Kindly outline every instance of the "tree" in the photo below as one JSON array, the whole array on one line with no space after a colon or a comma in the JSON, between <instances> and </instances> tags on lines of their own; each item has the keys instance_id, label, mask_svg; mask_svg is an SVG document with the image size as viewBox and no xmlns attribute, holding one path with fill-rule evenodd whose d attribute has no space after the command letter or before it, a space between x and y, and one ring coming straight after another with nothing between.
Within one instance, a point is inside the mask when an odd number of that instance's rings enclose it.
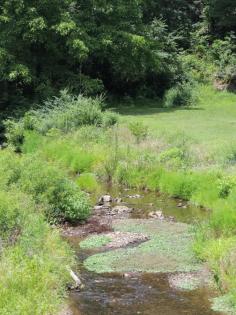
<instances>
[{"instance_id":1,"label":"tree","mask_svg":"<svg viewBox=\"0 0 236 315\"><path fill-rule=\"evenodd\" d=\"M31 98L44 98L56 94L61 88L68 87L73 93L98 93L104 88L113 93L134 95L141 92L147 96L161 95L176 80L179 69L175 39L164 22L155 15L148 20L145 16L146 12L143 3L149 0L82 0L78 1L68 0L3 0L0 5L0 83L1 93L0 98L5 105L7 100L12 103L12 96L19 102L20 96Z\"/></svg>"},{"instance_id":2,"label":"tree","mask_svg":"<svg viewBox=\"0 0 236 315\"><path fill-rule=\"evenodd\" d=\"M235 0L204 0L204 11L209 27L210 31L213 35L218 36L224 37L225 36L227 32L232 32L230 31L236 32L236 4Z\"/></svg>"}]
</instances>

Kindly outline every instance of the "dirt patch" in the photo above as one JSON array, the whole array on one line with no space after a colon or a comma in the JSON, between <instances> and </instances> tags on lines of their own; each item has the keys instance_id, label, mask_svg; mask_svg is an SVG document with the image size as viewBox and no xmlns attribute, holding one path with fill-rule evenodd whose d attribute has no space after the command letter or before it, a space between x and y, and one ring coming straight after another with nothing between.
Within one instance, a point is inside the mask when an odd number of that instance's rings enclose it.
<instances>
[{"instance_id":1,"label":"dirt patch","mask_svg":"<svg viewBox=\"0 0 236 315\"><path fill-rule=\"evenodd\" d=\"M104 216L92 215L89 220L83 224L79 225L75 227L71 226L63 226L61 230L62 235L66 237L71 237L69 236L78 237L85 237L92 234L99 234L107 232L112 231L112 220L110 217Z\"/></svg>"}]
</instances>

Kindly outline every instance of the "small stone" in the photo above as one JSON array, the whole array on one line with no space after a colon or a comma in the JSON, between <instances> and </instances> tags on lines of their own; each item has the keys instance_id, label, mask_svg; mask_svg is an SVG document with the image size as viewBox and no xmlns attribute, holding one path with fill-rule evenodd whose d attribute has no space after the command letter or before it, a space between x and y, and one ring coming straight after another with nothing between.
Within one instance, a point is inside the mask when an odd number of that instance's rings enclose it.
<instances>
[{"instance_id":1,"label":"small stone","mask_svg":"<svg viewBox=\"0 0 236 315\"><path fill-rule=\"evenodd\" d=\"M99 200L99 205L103 205L109 203L113 202L112 201L112 197L109 195L106 195L102 196Z\"/></svg>"},{"instance_id":2,"label":"small stone","mask_svg":"<svg viewBox=\"0 0 236 315\"><path fill-rule=\"evenodd\" d=\"M122 202L122 198L115 198L114 202L115 201L117 203L121 203Z\"/></svg>"},{"instance_id":3,"label":"small stone","mask_svg":"<svg viewBox=\"0 0 236 315\"><path fill-rule=\"evenodd\" d=\"M164 219L164 216L162 211L156 211L155 214L159 219Z\"/></svg>"},{"instance_id":4,"label":"small stone","mask_svg":"<svg viewBox=\"0 0 236 315\"><path fill-rule=\"evenodd\" d=\"M101 205L102 206L97 205L99 206L95 206L94 209L96 211L103 210L103 206Z\"/></svg>"},{"instance_id":5,"label":"small stone","mask_svg":"<svg viewBox=\"0 0 236 315\"><path fill-rule=\"evenodd\" d=\"M128 195L127 198L133 199L137 199L142 198L142 196L138 194L134 194L136 195Z\"/></svg>"},{"instance_id":6,"label":"small stone","mask_svg":"<svg viewBox=\"0 0 236 315\"><path fill-rule=\"evenodd\" d=\"M148 214L149 217L152 218L163 220L164 218L164 216L162 210L158 210L158 211L153 212L155 211L153 211Z\"/></svg>"},{"instance_id":7,"label":"small stone","mask_svg":"<svg viewBox=\"0 0 236 315\"><path fill-rule=\"evenodd\" d=\"M113 207L110 214L113 215L119 214L128 213L132 212L133 209L126 206L116 206L114 207Z\"/></svg>"}]
</instances>

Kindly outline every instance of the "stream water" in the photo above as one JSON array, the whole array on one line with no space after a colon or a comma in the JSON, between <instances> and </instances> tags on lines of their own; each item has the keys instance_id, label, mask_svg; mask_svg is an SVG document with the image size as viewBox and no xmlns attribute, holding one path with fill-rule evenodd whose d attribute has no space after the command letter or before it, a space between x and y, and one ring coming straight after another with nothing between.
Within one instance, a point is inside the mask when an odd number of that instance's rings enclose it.
<instances>
[{"instance_id":1,"label":"stream water","mask_svg":"<svg viewBox=\"0 0 236 315\"><path fill-rule=\"evenodd\" d=\"M211 310L211 299L216 293L207 288L191 291L182 291L170 287L168 280L168 274L154 274L148 273L132 274L128 275L124 274L97 274L86 270L83 266L83 262L88 256L93 254L97 250L83 250L78 247L82 237L77 237L72 235L69 240L77 253L78 267L84 286L80 292L72 291L70 295L71 305L74 315L133 315L137 314L144 315L210 315L219 314ZM128 191L117 188L113 188L106 191L114 197L121 197L125 204L134 208L134 211L130 214L131 218L148 218L148 214L152 211L161 209L164 215L174 217L175 221L190 223L204 219L208 214L206 210L191 206L187 203L176 199L171 199L163 195L147 192ZM128 198L136 194L140 194L142 198ZM94 203L97 197L97 196L94 196Z\"/></svg>"}]
</instances>

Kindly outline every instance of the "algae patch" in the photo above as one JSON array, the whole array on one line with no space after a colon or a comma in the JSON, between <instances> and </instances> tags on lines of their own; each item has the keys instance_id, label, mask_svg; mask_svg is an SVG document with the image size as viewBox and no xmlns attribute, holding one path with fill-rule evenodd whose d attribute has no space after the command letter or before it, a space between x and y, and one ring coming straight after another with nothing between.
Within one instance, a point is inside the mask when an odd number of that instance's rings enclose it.
<instances>
[{"instance_id":1,"label":"algae patch","mask_svg":"<svg viewBox=\"0 0 236 315\"><path fill-rule=\"evenodd\" d=\"M212 310L216 311L217 312L222 312L225 314L231 315L235 315L235 304L232 303L232 297L229 295L222 295L224 296L220 296L213 299Z\"/></svg>"},{"instance_id":2,"label":"algae patch","mask_svg":"<svg viewBox=\"0 0 236 315\"><path fill-rule=\"evenodd\" d=\"M147 235L150 240L135 247L129 248L118 249L107 252L96 254L91 256L85 260L84 264L87 269L98 273L115 272L152 272L156 273L161 272L187 272L199 270L201 267L195 259L192 249L192 233L189 225L181 223L177 223L155 220L126 219L128 220L115 220L113 223L113 227L115 231L136 233L141 233Z\"/></svg>"},{"instance_id":3,"label":"algae patch","mask_svg":"<svg viewBox=\"0 0 236 315\"><path fill-rule=\"evenodd\" d=\"M81 242L80 243L80 247L84 249L89 249L98 248L102 247L106 245L113 240L108 236L106 235L94 235L87 238Z\"/></svg>"}]
</instances>

